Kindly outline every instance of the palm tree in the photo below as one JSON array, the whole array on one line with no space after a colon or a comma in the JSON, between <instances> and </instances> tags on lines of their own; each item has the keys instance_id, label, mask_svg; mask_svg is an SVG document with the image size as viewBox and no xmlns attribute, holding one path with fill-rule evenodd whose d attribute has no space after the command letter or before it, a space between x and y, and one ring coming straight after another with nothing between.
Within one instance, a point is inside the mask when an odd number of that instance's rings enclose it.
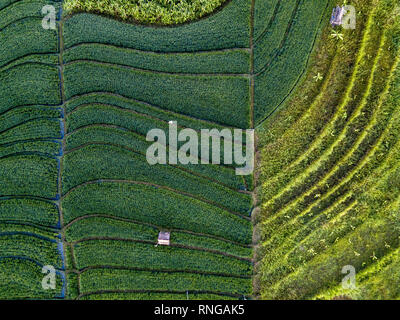
<instances>
[{"instance_id":1,"label":"palm tree","mask_svg":"<svg viewBox=\"0 0 400 320\"><path fill-rule=\"evenodd\" d=\"M343 40L344 39L344 35L335 30L333 30L331 36L331 37L335 38L339 40Z\"/></svg>"},{"instance_id":2,"label":"palm tree","mask_svg":"<svg viewBox=\"0 0 400 320\"><path fill-rule=\"evenodd\" d=\"M316 82L321 81L323 78L323 76L318 72L316 76L313 77Z\"/></svg>"}]
</instances>

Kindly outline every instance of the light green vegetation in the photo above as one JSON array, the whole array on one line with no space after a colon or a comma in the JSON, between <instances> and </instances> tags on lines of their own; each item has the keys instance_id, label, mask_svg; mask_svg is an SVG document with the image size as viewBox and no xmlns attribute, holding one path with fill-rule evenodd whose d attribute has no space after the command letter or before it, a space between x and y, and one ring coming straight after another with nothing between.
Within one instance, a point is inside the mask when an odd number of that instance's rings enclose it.
<instances>
[{"instance_id":1,"label":"light green vegetation","mask_svg":"<svg viewBox=\"0 0 400 320\"><path fill-rule=\"evenodd\" d=\"M332 30L328 27L323 34L305 78L290 101L259 128L261 159L259 170L262 184L259 194L261 202L260 213L257 219L257 232L261 240L257 255L257 290L264 299L285 299L331 298L343 295L356 299L385 298L398 298L398 292L378 275L378 271L386 275L396 267L395 252L399 244L399 229L398 210L399 206L398 159L400 84L398 60L400 27L398 13L398 6L395 1L351 1L357 8L357 29L342 31L344 40L338 40L331 36ZM345 265L353 265L357 272L358 289L353 291L342 289L341 282L344 276L341 271ZM317 73L324 76L322 81L314 81Z\"/></svg>"},{"instance_id":2,"label":"light green vegetation","mask_svg":"<svg viewBox=\"0 0 400 320\"><path fill-rule=\"evenodd\" d=\"M149 24L171 25L191 21L202 17L211 13L222 5L226 0L207 0L203 1L199 0L177 0L173 1L163 0L152 0L148 1L142 0L119 0L115 1L95 0L65 0L64 7L68 12L87 12L105 14L125 20L133 20L140 23Z\"/></svg>"}]
</instances>

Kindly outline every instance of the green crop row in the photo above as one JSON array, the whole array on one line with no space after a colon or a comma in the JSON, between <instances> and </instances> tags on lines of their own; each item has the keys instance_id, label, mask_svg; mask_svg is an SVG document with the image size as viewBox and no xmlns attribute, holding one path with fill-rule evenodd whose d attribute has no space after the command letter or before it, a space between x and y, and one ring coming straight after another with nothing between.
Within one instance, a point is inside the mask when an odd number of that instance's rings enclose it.
<instances>
[{"instance_id":1,"label":"green crop row","mask_svg":"<svg viewBox=\"0 0 400 320\"><path fill-rule=\"evenodd\" d=\"M381 208L377 210L372 208L367 209L370 216L375 215L375 218L367 220L365 223L348 236L339 240L335 245L329 248L322 254L316 255L309 263L304 264L291 274L266 291L266 295L271 298L278 298L284 296L295 299L301 297L308 297L316 294L317 291L326 288L327 284L339 284L343 277L341 270L343 266L350 265L354 266L358 270L362 270L364 266L374 262L384 255L389 249L387 248L398 246L398 217L396 217L397 203L391 210ZM303 281L306 273L308 281ZM336 254L340 251L340 255Z\"/></svg>"},{"instance_id":2,"label":"green crop row","mask_svg":"<svg viewBox=\"0 0 400 320\"><path fill-rule=\"evenodd\" d=\"M80 275L81 285L81 290L82 294L105 290L114 290L117 288L122 291L127 290L150 291L170 291L174 292L197 291L207 291L217 293L226 293L242 295L249 295L251 292L251 279L241 279L226 277L222 277L207 275L180 273L149 272L139 271L104 269L87 270ZM189 298L193 295L188 292Z\"/></svg>"},{"instance_id":3,"label":"green crop row","mask_svg":"<svg viewBox=\"0 0 400 320\"><path fill-rule=\"evenodd\" d=\"M356 183L361 184L365 187L366 183L363 180L380 166L388 151L387 146L394 143L395 141L390 142L390 137L383 135L380 139L380 141L368 157L361 162L353 172L336 186L330 189L328 193L316 201L305 211L303 210L301 214L297 216L295 220L291 221L277 231L281 240L285 239L286 245L278 250L281 252L288 252L288 245L298 243L301 239L306 238L311 230L318 230L319 226L325 223L327 218L332 220L332 214L328 210L331 205L339 199L343 198L342 203L338 203L338 207L343 209L343 205L348 206L354 201L355 194L351 191ZM361 143L358 150L360 154L367 153ZM382 112L390 118L390 110L386 110ZM379 121L381 126L386 126L385 119ZM374 129L370 131L376 135L380 135L378 128L375 133ZM364 145L373 145L367 139ZM276 247L277 243L276 240L272 242ZM358 222L353 222L354 227ZM271 243L267 246L271 249ZM335 184L327 182L332 186ZM336 214L338 214L337 208L335 210ZM284 234L289 236L285 238ZM298 232L294 231L298 228Z\"/></svg>"},{"instance_id":4,"label":"green crop row","mask_svg":"<svg viewBox=\"0 0 400 320\"><path fill-rule=\"evenodd\" d=\"M54 53L44 54L39 54L41 53L37 54L28 54L28 55L15 60L9 63L2 67L0 67L0 73L9 69L11 69L21 64L33 64L52 65L56 66L59 62L58 55Z\"/></svg>"},{"instance_id":5,"label":"green crop row","mask_svg":"<svg viewBox=\"0 0 400 320\"><path fill-rule=\"evenodd\" d=\"M57 274L56 281L56 290L44 290L42 286L42 280L45 275L41 272L43 268L32 262L27 260L6 258L0 260L0 277L2 284L0 287L0 296L9 299L53 299L57 294L61 296L62 286L63 286L61 277Z\"/></svg>"},{"instance_id":6,"label":"green crop row","mask_svg":"<svg viewBox=\"0 0 400 320\"><path fill-rule=\"evenodd\" d=\"M81 97L77 97L67 101L65 105L66 112L69 113L73 111L77 108L83 105L96 104L102 104L119 107L125 109L127 109L165 121L176 121L178 125L196 130L207 129L216 129L221 130L225 128L224 126L209 122L191 118L190 117L168 111L143 103L116 95L97 93L92 94L88 94Z\"/></svg>"},{"instance_id":7,"label":"green crop row","mask_svg":"<svg viewBox=\"0 0 400 320\"><path fill-rule=\"evenodd\" d=\"M390 19L394 1L388 0L379 4L375 9L377 13L358 15L358 24L369 18L363 40L355 38L347 41L347 37L355 36L353 31L345 32L345 44L338 44L343 57L352 55L356 57L357 43L361 48L354 64L355 68L351 76L349 71L346 77L350 79L347 91L329 86L330 81L324 79L323 92L312 105L313 110L283 134L282 141L291 141L288 152L273 155L274 160L290 159L279 166L267 168L277 177L264 183L266 204L265 209L276 214L264 220L261 229L268 229L265 237L272 236L264 242L260 251L263 256L258 268L260 283L259 289L265 299L306 299L312 297L320 298L319 292L329 292L324 298L331 298L339 292L344 294L343 290L329 290L339 287L344 275L340 271L344 265L353 265L357 271L357 287L359 272L370 265L376 265L388 252L397 247L399 230L397 213L399 200L398 161L399 114L397 110L399 93L398 70L390 77L397 62L393 35L398 37L398 27ZM298 188L301 192L282 202L280 196L292 188ZM341 97L341 103L333 103L327 98L334 93ZM339 77L341 72L338 64L332 64L335 68L332 73ZM267 157L274 149L274 144L264 150ZM333 114L331 120L322 116L323 111ZM362 291L364 299L370 297L366 291ZM298 128L317 128L321 130L303 130ZM293 151L297 151L298 159L292 157ZM318 175L313 175L321 168L326 168ZM352 297L357 298L360 291L356 291ZM270 194L278 195L276 199L271 199ZM384 285L381 280L375 289ZM318 108L322 117L318 122ZM329 126L323 126L330 120ZM280 142L276 139L275 147Z\"/></svg>"},{"instance_id":8,"label":"green crop row","mask_svg":"<svg viewBox=\"0 0 400 320\"><path fill-rule=\"evenodd\" d=\"M64 156L64 170L62 180L64 194L73 188L85 182L101 179L116 180L128 180L151 183L164 186L219 204L224 207L236 212L247 214L252 200L250 195L237 192L205 179L185 172L169 165L150 165L144 156L117 147L105 145L91 145L67 154Z\"/></svg>"},{"instance_id":9,"label":"green crop row","mask_svg":"<svg viewBox=\"0 0 400 320\"><path fill-rule=\"evenodd\" d=\"M66 241L71 242L78 241L82 239L93 237L101 237L118 238L138 240L144 240L156 242L159 230L155 227L145 225L131 222L118 220L104 217L95 216L77 221L69 227L66 232ZM247 258L251 258L252 250L251 248L238 245L225 241L208 237L177 231L171 232L171 244L221 251L233 255Z\"/></svg>"},{"instance_id":10,"label":"green crop row","mask_svg":"<svg viewBox=\"0 0 400 320\"><path fill-rule=\"evenodd\" d=\"M222 76L191 76L159 74L151 72L143 72L110 65L104 65L92 62L78 62L65 66L64 76L65 80L65 92L68 99L78 95L103 91L115 94L119 94L155 105L167 110L178 112L198 118L243 128L249 127L249 104L248 79L244 77Z\"/></svg>"},{"instance_id":11,"label":"green crop row","mask_svg":"<svg viewBox=\"0 0 400 320\"><path fill-rule=\"evenodd\" d=\"M58 210L55 204L39 200L31 199L2 199L0 202L0 221L11 221L23 223L27 223L38 224L38 225L55 227L58 223L59 213L58 215Z\"/></svg>"},{"instance_id":12,"label":"green crop row","mask_svg":"<svg viewBox=\"0 0 400 320\"><path fill-rule=\"evenodd\" d=\"M1 45L0 50L0 67L18 58L24 57L29 54L38 53L56 53L58 49L57 45L58 41L56 32L52 30L44 30L42 26L42 18L33 18L35 17L16 22L6 27L5 29L1 30L0 37L0 41Z\"/></svg>"},{"instance_id":13,"label":"green crop row","mask_svg":"<svg viewBox=\"0 0 400 320\"><path fill-rule=\"evenodd\" d=\"M44 0L23 0L21 1L17 1L10 5L6 9L1 9L5 7L3 6L0 8L0 29L2 29L6 26L17 20L23 19L29 17L35 17L42 18L43 16L41 12L42 8L46 5L51 3L55 8L59 8L60 4L59 2L48 0L50 1Z\"/></svg>"},{"instance_id":14,"label":"green crop row","mask_svg":"<svg viewBox=\"0 0 400 320\"><path fill-rule=\"evenodd\" d=\"M128 109L122 109L107 105L91 104L89 105L84 105L67 116L66 121L68 132L69 134L80 128L95 124L105 124L117 126L130 130L145 137L149 131L155 128L161 129L168 134L168 123L156 120L156 119L142 115Z\"/></svg>"},{"instance_id":15,"label":"green crop row","mask_svg":"<svg viewBox=\"0 0 400 320\"><path fill-rule=\"evenodd\" d=\"M85 44L76 46L66 50L63 55L64 62L67 63L77 60L90 60L130 66L141 69L175 73L190 74L216 74L220 73L233 74L245 74L249 73L250 63L250 52L240 49L226 52L222 51L191 53L182 53L170 54L145 52L136 50L94 43L95 44Z\"/></svg>"},{"instance_id":16,"label":"green crop row","mask_svg":"<svg viewBox=\"0 0 400 320\"><path fill-rule=\"evenodd\" d=\"M214 15L204 20L172 28L155 28L138 25L128 24L107 18L91 14L78 14L71 17L65 21L64 32L65 46L68 48L79 43L95 43L95 42L149 51L164 52L189 52L215 50L226 48L233 48L237 47L242 48L248 47L250 28L249 18L250 8L250 1L246 0L237 0L232 2L221 11ZM90 28L86 27L90 24Z\"/></svg>"},{"instance_id":17,"label":"green crop row","mask_svg":"<svg viewBox=\"0 0 400 320\"><path fill-rule=\"evenodd\" d=\"M252 237L251 222L204 202L169 191L145 185L121 183L108 183L104 182L84 186L71 192L63 201L65 224L79 217L92 214L105 214L117 217L127 218L146 223L155 223L159 226L165 228L181 229L190 231L218 236L231 240L246 244L250 243Z\"/></svg>"},{"instance_id":18,"label":"green crop row","mask_svg":"<svg viewBox=\"0 0 400 320\"><path fill-rule=\"evenodd\" d=\"M189 249L165 246L156 246L153 244L148 244L136 242L115 240L90 240L74 244L74 251L78 269L81 269L92 266L107 266L131 268L139 268L149 270L193 271L194 272L207 272L237 276L242 276L251 275L252 269L251 263L248 261L239 260L218 254L207 252Z\"/></svg>"},{"instance_id":19,"label":"green crop row","mask_svg":"<svg viewBox=\"0 0 400 320\"><path fill-rule=\"evenodd\" d=\"M18 153L35 153L44 154L55 157L59 155L60 153L61 146L60 142L54 141L48 141L44 140L40 141L18 142L0 146L0 158L12 155Z\"/></svg>"},{"instance_id":20,"label":"green crop row","mask_svg":"<svg viewBox=\"0 0 400 320\"><path fill-rule=\"evenodd\" d=\"M30 107L25 107L11 110L4 114L0 115L0 132L2 132L21 123L38 118L60 118L60 111L54 107L36 106L28 106Z\"/></svg>"},{"instance_id":21,"label":"green crop row","mask_svg":"<svg viewBox=\"0 0 400 320\"><path fill-rule=\"evenodd\" d=\"M59 105L61 100L60 96L58 71L56 67L45 66L34 64L28 64L24 65L20 65L0 73L0 114L16 106L43 104L44 105Z\"/></svg>"},{"instance_id":22,"label":"green crop row","mask_svg":"<svg viewBox=\"0 0 400 320\"><path fill-rule=\"evenodd\" d=\"M392 207L394 213L395 207L396 196L398 204L398 186L392 184L398 174L396 167L392 170L386 171L393 166L386 162L385 168L380 168L380 173L375 173L373 178L369 178L369 184L373 189L366 189L366 183L360 184L365 193L356 195L357 201L347 208L343 208L344 203L328 214L327 218L332 220L326 222L323 228L317 228L309 226L310 230L315 230L301 242L301 234L296 238L290 240L296 244L296 248L290 251L289 248L280 248L286 256L285 263L275 266L276 268L265 275L272 283L276 281L276 277L282 277L296 267L303 265L317 256L323 254L329 247L334 245L343 238L348 240L347 246L353 249L353 252L346 256L351 259L359 257L364 251L360 251L356 248L357 244L363 237L356 237L359 228L364 229L367 227L361 225L367 225L376 227L381 224L376 221L379 217L389 218L390 214L386 213ZM375 249L384 243L386 248L390 248L391 241L396 241L397 237L393 237L392 239L378 242L371 247L367 246L371 250ZM391 159L392 165L398 157L398 153L393 150L392 154L396 157ZM362 267L370 263L364 260ZM377 218L371 220L372 215ZM392 217L396 217L393 213ZM396 229L395 225L392 226Z\"/></svg>"},{"instance_id":23,"label":"green crop row","mask_svg":"<svg viewBox=\"0 0 400 320\"><path fill-rule=\"evenodd\" d=\"M15 195L22 196L34 196L48 198L54 198L57 193L57 160L38 155L17 155L0 159L0 181L4 181L4 183L0 184L0 196L11 196Z\"/></svg>"},{"instance_id":24,"label":"green crop row","mask_svg":"<svg viewBox=\"0 0 400 320\"><path fill-rule=\"evenodd\" d=\"M67 136L66 141L66 151L76 148L91 142L95 143L112 144L131 149L137 152L145 155L150 143L146 141L144 137L136 134L122 128L105 127L101 125L82 128ZM192 173L200 175L207 178L211 178L215 181L220 182L225 185L235 189L239 189L244 187L242 178L236 175L233 169L221 166L215 165L190 164L186 165L179 164L175 166L184 170L188 170ZM1 154L1 147L0 149L0 156Z\"/></svg>"},{"instance_id":25,"label":"green crop row","mask_svg":"<svg viewBox=\"0 0 400 320\"><path fill-rule=\"evenodd\" d=\"M261 71L267 64L271 63L274 55L279 52L281 44L286 40L287 33L286 32L289 26L293 23L292 19L296 10L301 10L301 6L298 8L300 0L290 0L281 2L274 18L270 25L266 24L270 21L264 21L267 30L264 34L260 35L260 38L256 39L254 47L254 64L255 72Z\"/></svg>"},{"instance_id":26,"label":"green crop row","mask_svg":"<svg viewBox=\"0 0 400 320\"><path fill-rule=\"evenodd\" d=\"M2 145L24 140L45 138L50 139L61 139L60 125L60 121L57 119L49 119L45 118L43 119L35 119L28 121L4 131L0 133Z\"/></svg>"},{"instance_id":27,"label":"green crop row","mask_svg":"<svg viewBox=\"0 0 400 320\"><path fill-rule=\"evenodd\" d=\"M238 299L230 296L226 296L214 294L202 294L189 292L188 294L184 293L156 293L152 292L142 293L134 293L128 292L124 293L116 292L111 293L106 293L88 294L83 296L78 299L83 300L188 300L186 299L193 300L236 300Z\"/></svg>"},{"instance_id":28,"label":"green crop row","mask_svg":"<svg viewBox=\"0 0 400 320\"><path fill-rule=\"evenodd\" d=\"M8 6L14 3L15 2L21 1L19 0L0 0L0 10L2 10L6 8Z\"/></svg>"},{"instance_id":29,"label":"green crop row","mask_svg":"<svg viewBox=\"0 0 400 320\"><path fill-rule=\"evenodd\" d=\"M85 105L80 107L68 115L66 120L68 133L73 133L77 130L96 124L101 125L117 126L121 129L125 129L130 130L141 135L143 138L147 136L148 132L153 129L162 129L166 138L166 143L169 144L169 125L165 121L161 121L148 116L139 114L131 110L114 106L98 104L89 105ZM224 163L224 141L221 139L216 140L220 143L220 151L219 155L220 163ZM213 147L214 143L212 139L209 139L209 161L211 162L210 158L213 153ZM205 159L201 152L201 148L202 146L199 138L197 151L200 158ZM226 166L230 166L227 172L234 174L232 163ZM186 141L181 141L177 143L178 149L186 143ZM185 128L178 127L179 132ZM242 142L246 141L246 137L242 138ZM198 138L202 134L198 131ZM233 138L234 135L231 130L231 135Z\"/></svg>"},{"instance_id":30,"label":"green crop row","mask_svg":"<svg viewBox=\"0 0 400 320\"><path fill-rule=\"evenodd\" d=\"M57 247L57 243L47 240L41 239L32 235L20 234L15 234L11 235L0 235L0 257L15 257L27 259L31 259L42 265L51 265L56 268L61 268L62 264L60 256Z\"/></svg>"},{"instance_id":31,"label":"green crop row","mask_svg":"<svg viewBox=\"0 0 400 320\"><path fill-rule=\"evenodd\" d=\"M66 231L66 242L72 242L91 237L102 237L117 238L139 240L156 241L158 234L158 230L154 227L136 223L124 221L103 217L90 217L74 222Z\"/></svg>"},{"instance_id":32,"label":"green crop row","mask_svg":"<svg viewBox=\"0 0 400 320\"><path fill-rule=\"evenodd\" d=\"M40 228L37 226L28 225L16 223L5 223L0 221L0 236L3 236L5 234L15 233L31 235L35 235L49 239L54 240L58 237L58 233L44 228Z\"/></svg>"},{"instance_id":33,"label":"green crop row","mask_svg":"<svg viewBox=\"0 0 400 320\"><path fill-rule=\"evenodd\" d=\"M199 236L187 233L179 232L173 232L171 235L171 244L179 244L185 246L189 246L203 248L220 251L229 254L250 259L252 255L252 249L248 247L244 247L228 242L217 239L210 238L205 236Z\"/></svg>"},{"instance_id":34,"label":"green crop row","mask_svg":"<svg viewBox=\"0 0 400 320\"><path fill-rule=\"evenodd\" d=\"M279 0L270 0L268 1L255 1L254 10L254 36L253 34L254 39L258 39L263 33L269 30L269 26L270 22L272 22L274 18L274 14L279 7L283 3Z\"/></svg>"},{"instance_id":35,"label":"green crop row","mask_svg":"<svg viewBox=\"0 0 400 320\"><path fill-rule=\"evenodd\" d=\"M302 9L297 12L290 30L287 36L287 40L275 59L267 69L268 72L264 72L255 77L255 102L254 117L257 124L268 116L290 93L305 69L309 54L314 44L313 41L318 32L321 16L325 15L326 1L305 1Z\"/></svg>"},{"instance_id":36,"label":"green crop row","mask_svg":"<svg viewBox=\"0 0 400 320\"><path fill-rule=\"evenodd\" d=\"M399 287L398 268L399 270L399 249L396 248L377 262L358 273L356 278L357 288L353 289L346 289L339 286L330 288L319 294L314 298L319 299L331 299L338 296L348 296L355 300L398 300L400 296Z\"/></svg>"}]
</instances>

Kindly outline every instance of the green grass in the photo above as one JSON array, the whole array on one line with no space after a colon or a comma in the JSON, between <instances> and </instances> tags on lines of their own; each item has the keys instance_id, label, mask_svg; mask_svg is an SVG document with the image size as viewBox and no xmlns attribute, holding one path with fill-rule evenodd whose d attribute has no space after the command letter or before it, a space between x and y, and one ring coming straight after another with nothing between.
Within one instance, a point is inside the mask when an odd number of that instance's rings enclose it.
<instances>
[{"instance_id":1,"label":"green grass","mask_svg":"<svg viewBox=\"0 0 400 320\"><path fill-rule=\"evenodd\" d=\"M367 3L354 1L359 10L358 22L363 28L344 32L344 43L336 43L331 39L319 45L307 75L287 106L267 121L259 131L261 146L261 213L258 217L258 233L262 240L258 249L256 287L262 298L275 299L286 299L331 298L341 295L347 295L355 299L366 299L380 297L395 298L398 294L379 277L363 278L364 274L379 267L380 260L398 247L398 224L395 213L398 208L398 191L396 184L399 132L396 128L399 120L398 106L399 102L398 38L400 26L393 13L395 1L387 0L376 6ZM341 270L344 265L354 265L362 284L359 290L350 291L342 290L340 284L343 277ZM317 83L311 78L325 66L323 83ZM327 28L322 38L331 38ZM342 70L343 64L347 59L346 70ZM391 269L385 265L385 271Z\"/></svg>"}]
</instances>

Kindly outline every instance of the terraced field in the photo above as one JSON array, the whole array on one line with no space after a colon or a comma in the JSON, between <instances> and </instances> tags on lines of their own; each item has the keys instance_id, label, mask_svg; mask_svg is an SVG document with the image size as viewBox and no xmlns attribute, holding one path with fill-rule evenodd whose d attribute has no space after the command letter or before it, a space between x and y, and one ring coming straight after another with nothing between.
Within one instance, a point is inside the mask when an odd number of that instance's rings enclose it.
<instances>
[{"instance_id":1,"label":"terraced field","mask_svg":"<svg viewBox=\"0 0 400 320\"><path fill-rule=\"evenodd\" d=\"M399 190L398 139L399 72L398 67L399 28L396 15L399 10L394 0L351 1L358 8L357 29L343 31L344 40L335 39L328 24L334 0L230 0L214 13L196 21L172 27L142 25L79 10L65 11L61 2L38 0L0 0L0 282L0 298L115 299L212 299L270 298L276 299L329 298L344 294L357 298L374 297L398 297L397 290L380 290L388 274L397 267ZM178 122L178 129L257 129L259 166L256 175L239 176L232 165L178 164L152 166L146 161L147 133L156 127L167 131L171 121ZM352 264L359 273L360 288L354 292L341 292L341 267ZM42 6L52 4L57 10L56 30L42 29ZM56 290L44 290L41 285L44 265L53 265L57 271ZM159 230L171 231L171 246L156 246ZM317 73L323 74L321 81L314 81Z\"/></svg>"},{"instance_id":2,"label":"terraced field","mask_svg":"<svg viewBox=\"0 0 400 320\"><path fill-rule=\"evenodd\" d=\"M398 2L389 1L352 1L358 9L358 25L356 29L343 31L344 40L335 39L329 30L322 35L323 43L317 50L307 78L300 86L297 93L286 107L269 119L260 130L261 160L260 171L262 184L260 195L262 203L257 225L260 241L256 266L258 291L264 299L322 299L346 296L356 299L399 299L397 261L399 241L399 152L398 148L399 134L399 39L400 31ZM348 265L353 266L357 273L357 288L352 290L342 288L342 268ZM319 72L324 80L316 82L312 79Z\"/></svg>"}]
</instances>

